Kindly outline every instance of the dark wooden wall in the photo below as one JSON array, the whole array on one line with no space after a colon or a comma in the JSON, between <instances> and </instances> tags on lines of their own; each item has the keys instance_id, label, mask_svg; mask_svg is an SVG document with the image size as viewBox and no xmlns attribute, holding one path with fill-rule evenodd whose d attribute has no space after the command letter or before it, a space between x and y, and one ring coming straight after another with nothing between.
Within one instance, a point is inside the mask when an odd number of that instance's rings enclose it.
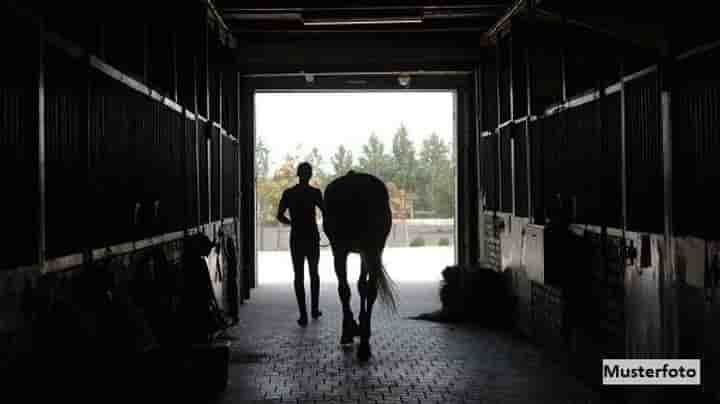
<instances>
[{"instance_id":1,"label":"dark wooden wall","mask_svg":"<svg viewBox=\"0 0 720 404\"><path fill-rule=\"evenodd\" d=\"M239 73L230 67L234 52L200 2L161 2L139 14L131 9L134 3L121 8L111 5L102 10L96 5L86 6L89 18L66 5L30 3L31 9L8 5L3 15L3 45L12 60L0 83L4 153L9 151L5 182L15 195L1 211L18 245L0 259L0 269L36 265L62 268L61 259L130 242L205 227L212 222L238 218L239 170L238 128L240 124L239 97ZM167 9L174 10L174 19L164 18Z\"/></svg>"}]
</instances>

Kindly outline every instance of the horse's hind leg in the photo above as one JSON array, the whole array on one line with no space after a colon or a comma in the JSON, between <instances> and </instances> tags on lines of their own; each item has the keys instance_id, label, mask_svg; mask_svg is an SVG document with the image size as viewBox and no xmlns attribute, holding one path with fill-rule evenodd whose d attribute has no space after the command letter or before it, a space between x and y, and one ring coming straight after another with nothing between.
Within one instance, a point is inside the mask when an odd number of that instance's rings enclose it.
<instances>
[{"instance_id":1,"label":"horse's hind leg","mask_svg":"<svg viewBox=\"0 0 720 404\"><path fill-rule=\"evenodd\" d=\"M363 255L362 260L362 267L360 279L358 283L359 292L361 296L360 329L360 343L357 354L360 360L368 360L371 355L369 341L371 334L371 318L373 305L377 296L377 275L381 264L379 254L372 253L372 254Z\"/></svg>"},{"instance_id":2,"label":"horse's hind leg","mask_svg":"<svg viewBox=\"0 0 720 404\"><path fill-rule=\"evenodd\" d=\"M351 292L347 279L347 258L348 252L341 250L334 250L333 253L334 256L335 270L338 282L338 293L340 298L343 311L343 319L341 340L340 344L347 344L352 343L354 335L357 335L357 324L354 319L350 304Z\"/></svg>"},{"instance_id":3,"label":"horse's hind leg","mask_svg":"<svg viewBox=\"0 0 720 404\"><path fill-rule=\"evenodd\" d=\"M367 259L364 253L361 258L361 270L360 275L358 281L358 292L360 296L360 310L359 314L361 343L362 343L362 339L365 334L365 321L367 314L367 300L368 278L368 272Z\"/></svg>"}]
</instances>

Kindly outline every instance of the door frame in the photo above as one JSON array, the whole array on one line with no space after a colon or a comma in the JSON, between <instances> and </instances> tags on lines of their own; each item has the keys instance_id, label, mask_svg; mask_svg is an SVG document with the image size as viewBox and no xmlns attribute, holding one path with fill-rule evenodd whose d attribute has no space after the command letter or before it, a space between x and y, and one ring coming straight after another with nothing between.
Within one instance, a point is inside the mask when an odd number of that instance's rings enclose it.
<instances>
[{"instance_id":1,"label":"door frame","mask_svg":"<svg viewBox=\"0 0 720 404\"><path fill-rule=\"evenodd\" d=\"M253 237L244 237L241 249L242 269L247 280L244 290L245 298L249 298L249 289L257 287L256 230L255 217L256 213L255 132L255 112L254 97L257 92L336 92L340 91L357 92L388 91L451 91L455 94L454 141L456 164L455 256L456 264L465 267L475 265L479 259L479 203L477 167L478 158L477 141L477 95L475 91L475 76L472 70L454 71L376 72L351 72L329 73L248 74L241 77L241 112L240 145L241 183L240 196L241 204L240 221L241 233ZM399 75L410 75L410 86L404 87L398 81Z\"/></svg>"}]
</instances>

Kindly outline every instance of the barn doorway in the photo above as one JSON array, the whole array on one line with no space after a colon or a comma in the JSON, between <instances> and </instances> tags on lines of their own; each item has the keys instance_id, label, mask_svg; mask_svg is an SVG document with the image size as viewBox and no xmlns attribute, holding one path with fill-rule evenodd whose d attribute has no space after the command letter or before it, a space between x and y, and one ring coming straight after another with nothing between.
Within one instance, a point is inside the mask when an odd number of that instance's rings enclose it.
<instances>
[{"instance_id":1,"label":"barn doorway","mask_svg":"<svg viewBox=\"0 0 720 404\"><path fill-rule=\"evenodd\" d=\"M405 91L259 91L254 93L255 163L255 241L258 284L292 283L293 274L289 251L289 227L281 225L276 218L278 204L283 190L297 183L295 169L300 162L307 161L315 167L311 184L323 190L329 182L351 169L375 174L385 182L390 193L393 216L393 226L383 258L392 278L400 282L432 282L440 280L443 268L456 262L457 171L456 134L456 92L451 90ZM321 232L320 280L324 283L336 283L332 262L332 254L326 237ZM359 256L352 254L348 262L349 278L354 280L359 272ZM318 226L322 231L321 216L318 211Z\"/></svg>"}]
</instances>

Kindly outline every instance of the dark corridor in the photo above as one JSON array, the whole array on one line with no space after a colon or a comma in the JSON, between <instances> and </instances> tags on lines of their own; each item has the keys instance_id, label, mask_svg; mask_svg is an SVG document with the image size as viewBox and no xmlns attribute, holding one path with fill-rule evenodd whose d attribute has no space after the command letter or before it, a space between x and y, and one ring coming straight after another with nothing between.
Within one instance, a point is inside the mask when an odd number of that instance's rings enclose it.
<instances>
[{"instance_id":1,"label":"dark corridor","mask_svg":"<svg viewBox=\"0 0 720 404\"><path fill-rule=\"evenodd\" d=\"M720 292L720 238L714 186L720 175L713 156L720 152L720 41L711 12L693 3L574 2L565 0L508 0L299 2L218 0L95 2L30 2L0 2L0 42L4 57L0 74L0 212L6 236L0 262L0 379L30 392L71 395L97 387L106 393L123 388L193 390L220 392L218 400L244 402L655 402L720 398ZM253 96L256 91L443 90L457 94L457 265L439 285L408 285L402 315L377 323L378 354L363 368L333 346L338 321L337 293L323 290L327 313L303 333L282 322L290 294L257 285L254 240L255 182ZM659 361L690 360L702 377L679 387L645 374L650 385L616 386L604 383L603 360ZM407 319L421 312L435 312L444 323ZM286 348L294 344L300 347L295 361ZM150 376L166 374L165 384Z\"/></svg>"}]
</instances>

